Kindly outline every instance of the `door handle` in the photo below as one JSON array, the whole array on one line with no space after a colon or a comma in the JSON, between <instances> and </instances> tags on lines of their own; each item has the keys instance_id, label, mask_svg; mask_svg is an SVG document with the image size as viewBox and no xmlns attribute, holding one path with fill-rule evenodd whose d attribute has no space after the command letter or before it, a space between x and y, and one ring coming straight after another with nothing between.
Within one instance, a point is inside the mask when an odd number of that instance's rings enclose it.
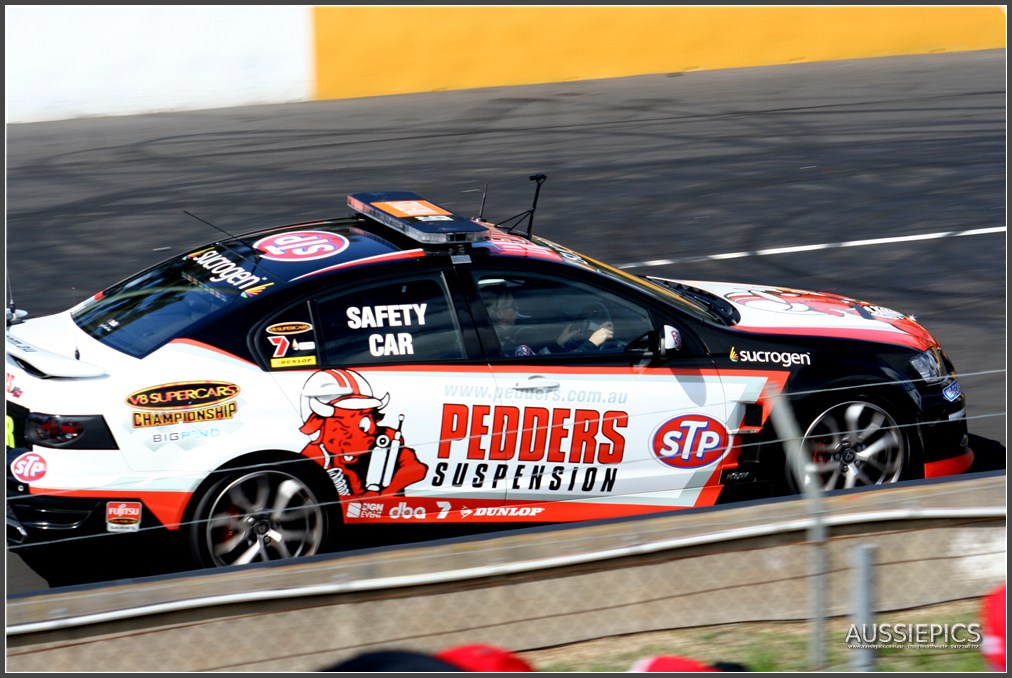
<instances>
[{"instance_id":1,"label":"door handle","mask_svg":"<svg viewBox=\"0 0 1012 678\"><path fill-rule=\"evenodd\" d=\"M548 379L539 375L535 375L524 381L518 381L511 387L515 390L528 391L533 390L552 391L560 389L560 384L557 380Z\"/></svg>"}]
</instances>

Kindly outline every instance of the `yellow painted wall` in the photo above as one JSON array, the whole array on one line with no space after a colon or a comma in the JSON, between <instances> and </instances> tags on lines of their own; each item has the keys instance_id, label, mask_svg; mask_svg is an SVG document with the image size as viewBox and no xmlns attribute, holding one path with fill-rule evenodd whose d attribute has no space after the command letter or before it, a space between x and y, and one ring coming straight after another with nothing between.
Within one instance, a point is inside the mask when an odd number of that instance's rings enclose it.
<instances>
[{"instance_id":1,"label":"yellow painted wall","mask_svg":"<svg viewBox=\"0 0 1012 678\"><path fill-rule=\"evenodd\" d=\"M1006 48L1006 17L1001 5L985 6L525 6L323 6L313 8L316 76L315 99L332 99L493 86L502 86L791 63L1001 48Z\"/></svg>"}]
</instances>

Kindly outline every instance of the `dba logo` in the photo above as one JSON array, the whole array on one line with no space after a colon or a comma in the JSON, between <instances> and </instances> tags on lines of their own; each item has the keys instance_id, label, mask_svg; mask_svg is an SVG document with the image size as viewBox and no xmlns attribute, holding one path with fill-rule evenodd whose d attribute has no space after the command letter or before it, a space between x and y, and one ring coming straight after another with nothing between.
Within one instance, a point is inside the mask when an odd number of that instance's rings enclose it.
<instances>
[{"instance_id":1,"label":"dba logo","mask_svg":"<svg viewBox=\"0 0 1012 678\"><path fill-rule=\"evenodd\" d=\"M658 428L651 440L652 450L659 461L669 467L681 469L695 469L711 464L719 460L728 446L728 434L723 425L715 419L702 415L684 415L669 420Z\"/></svg>"},{"instance_id":2,"label":"dba logo","mask_svg":"<svg viewBox=\"0 0 1012 678\"><path fill-rule=\"evenodd\" d=\"M389 511L389 517L393 519L403 518L406 519L419 519L424 520L426 517L426 510L422 507L412 507L403 501Z\"/></svg>"}]
</instances>

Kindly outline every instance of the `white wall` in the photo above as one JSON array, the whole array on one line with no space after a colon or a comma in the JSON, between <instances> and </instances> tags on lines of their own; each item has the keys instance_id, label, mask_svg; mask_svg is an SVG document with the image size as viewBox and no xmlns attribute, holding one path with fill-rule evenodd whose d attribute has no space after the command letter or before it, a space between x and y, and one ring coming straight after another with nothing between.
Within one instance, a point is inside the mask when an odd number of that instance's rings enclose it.
<instances>
[{"instance_id":1,"label":"white wall","mask_svg":"<svg viewBox=\"0 0 1012 678\"><path fill-rule=\"evenodd\" d=\"M5 6L6 122L15 123L99 116L303 101L310 98L313 78L312 21L310 6L271 6L241 5L229 6Z\"/></svg>"}]
</instances>

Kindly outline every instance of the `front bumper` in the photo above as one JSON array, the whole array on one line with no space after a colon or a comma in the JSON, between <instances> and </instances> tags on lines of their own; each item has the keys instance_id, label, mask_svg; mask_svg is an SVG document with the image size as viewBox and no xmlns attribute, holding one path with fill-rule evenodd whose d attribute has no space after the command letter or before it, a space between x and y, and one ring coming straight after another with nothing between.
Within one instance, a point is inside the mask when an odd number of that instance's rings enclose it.
<instances>
[{"instance_id":1,"label":"front bumper","mask_svg":"<svg viewBox=\"0 0 1012 678\"><path fill-rule=\"evenodd\" d=\"M962 473L972 466L974 457L969 445L969 436L966 415L966 397L960 390L958 382L954 379L950 379L933 388L925 388L919 395L920 414L917 429L923 455L925 477L938 477Z\"/></svg>"},{"instance_id":2,"label":"front bumper","mask_svg":"<svg viewBox=\"0 0 1012 678\"><path fill-rule=\"evenodd\" d=\"M974 463L974 454L969 445L969 433L964 408L955 411L943 412L941 416L921 423L918 428L923 452L924 476L930 478L957 475L967 471Z\"/></svg>"}]
</instances>

